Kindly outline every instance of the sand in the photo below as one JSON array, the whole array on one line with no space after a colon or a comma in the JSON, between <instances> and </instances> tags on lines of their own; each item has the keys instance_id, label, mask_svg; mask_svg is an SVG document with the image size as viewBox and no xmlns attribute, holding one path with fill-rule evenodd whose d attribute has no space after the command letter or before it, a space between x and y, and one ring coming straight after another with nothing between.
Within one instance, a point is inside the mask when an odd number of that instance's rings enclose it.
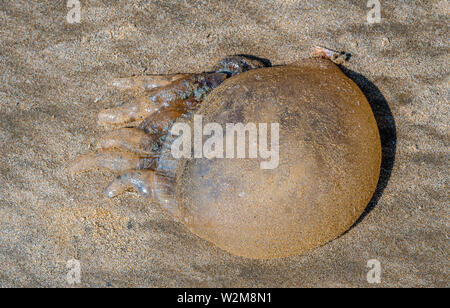
<instances>
[{"instance_id":1,"label":"sand","mask_svg":"<svg viewBox=\"0 0 450 308\"><path fill-rule=\"evenodd\" d=\"M65 1L0 1L0 287L374 287L449 287L449 109L449 5L447 1L381 1L382 23L368 25L366 1L255 1L81 1L81 23L69 24L66 19L68 10ZM383 161L381 179L376 193L365 214L353 228L335 241L305 254L279 260L257 261L232 256L192 234L163 211L134 193L127 193L113 200L103 198L102 189L113 175L107 172L91 172L71 178L64 169L68 161L91 150L106 129L96 126L96 116L101 109L121 103L108 83L112 78L151 73L202 72L209 69L225 55L248 54L266 58L276 65L292 63L309 55L314 44L348 52L352 55L345 67L347 74L358 83L370 101L379 124L383 145ZM78 259L81 266L81 284L70 285L67 280L67 260ZM381 265L381 284L369 284L366 277L369 259L377 259Z\"/></svg>"}]
</instances>

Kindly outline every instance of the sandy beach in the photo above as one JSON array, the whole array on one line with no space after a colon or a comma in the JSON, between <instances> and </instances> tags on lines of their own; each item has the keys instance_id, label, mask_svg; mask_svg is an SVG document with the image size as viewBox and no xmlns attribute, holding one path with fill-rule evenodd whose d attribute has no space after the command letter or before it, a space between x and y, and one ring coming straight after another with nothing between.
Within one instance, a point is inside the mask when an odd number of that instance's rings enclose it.
<instances>
[{"instance_id":1,"label":"sandy beach","mask_svg":"<svg viewBox=\"0 0 450 308\"><path fill-rule=\"evenodd\" d=\"M368 24L366 1L288 0L259 1L255 0L217 1L189 0L81 1L80 22L69 23L67 1L0 1L0 287L449 287L449 170L450 163L449 94L449 34L450 4L444 0L416 1L381 1L381 22ZM107 172L93 171L70 177L65 170L67 163L79 155L91 151L106 129L96 125L99 110L121 103L110 83L113 78L134 75L208 71L226 55L245 54L266 58L274 65L291 64L311 55L312 47L318 45L345 52L352 56L343 66L344 72L359 85L370 102L379 126L383 149L382 169L378 188L366 211L355 226L335 241L304 254L278 260L260 261L232 256L193 234L157 206L131 192L112 199L103 197L103 189L114 175ZM73 286L67 282L67 262L73 259L80 261L82 280ZM369 284L367 261L377 259L381 267L381 284Z\"/></svg>"}]
</instances>

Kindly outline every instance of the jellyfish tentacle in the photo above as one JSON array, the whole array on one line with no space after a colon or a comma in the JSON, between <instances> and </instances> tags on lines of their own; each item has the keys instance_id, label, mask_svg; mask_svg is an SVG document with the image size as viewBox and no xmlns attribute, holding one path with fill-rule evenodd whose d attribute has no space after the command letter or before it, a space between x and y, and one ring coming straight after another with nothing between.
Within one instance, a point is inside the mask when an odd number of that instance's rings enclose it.
<instances>
[{"instance_id":1,"label":"jellyfish tentacle","mask_svg":"<svg viewBox=\"0 0 450 308\"><path fill-rule=\"evenodd\" d=\"M179 210L176 205L175 194L175 183L173 178L160 174L152 170L128 170L111 181L104 190L104 196L111 198L115 197L126 191L131 190L137 191L140 195L151 199L159 204L164 209L174 216L175 218L179 218L180 215Z\"/></svg>"},{"instance_id":2,"label":"jellyfish tentacle","mask_svg":"<svg viewBox=\"0 0 450 308\"><path fill-rule=\"evenodd\" d=\"M121 106L104 110L99 113L98 122L101 125L119 125L142 120L164 107L179 106L186 102L188 108L193 101L199 103L215 88L223 82L227 78L227 74L223 73L202 73L200 74L183 74L173 81L164 86L156 87L152 90L144 93L131 102L125 104Z\"/></svg>"},{"instance_id":3,"label":"jellyfish tentacle","mask_svg":"<svg viewBox=\"0 0 450 308\"><path fill-rule=\"evenodd\" d=\"M112 148L121 149L133 153L141 157L157 157L158 155L157 136L148 134L142 130L137 128L121 128L110 132L106 134L101 138L97 144L97 150L108 149L114 149Z\"/></svg>"},{"instance_id":4,"label":"jellyfish tentacle","mask_svg":"<svg viewBox=\"0 0 450 308\"><path fill-rule=\"evenodd\" d=\"M190 111L195 108L198 102L192 102L192 104L185 102L183 103L188 103L183 106L179 106L167 107L162 109L146 118L138 127L146 132L146 133L156 135L162 135L168 132L172 125L174 121Z\"/></svg>"},{"instance_id":5,"label":"jellyfish tentacle","mask_svg":"<svg viewBox=\"0 0 450 308\"><path fill-rule=\"evenodd\" d=\"M126 170L139 168L141 162L141 158L135 154L119 150L113 149L106 149L79 156L73 161L69 163L68 170L71 174L75 174L87 171L91 169L102 169L111 171L116 172L120 172Z\"/></svg>"},{"instance_id":6,"label":"jellyfish tentacle","mask_svg":"<svg viewBox=\"0 0 450 308\"><path fill-rule=\"evenodd\" d=\"M154 171L150 170L130 170L115 178L105 189L104 192L105 196L111 198L116 196L128 190L134 189L142 195L148 197L154 197Z\"/></svg>"},{"instance_id":7,"label":"jellyfish tentacle","mask_svg":"<svg viewBox=\"0 0 450 308\"><path fill-rule=\"evenodd\" d=\"M147 95L140 95L128 102L116 107L102 110L98 115L98 124L102 126L109 125L121 125L145 119L149 115L159 110L164 103L164 101L159 100L155 99L151 94Z\"/></svg>"},{"instance_id":8,"label":"jellyfish tentacle","mask_svg":"<svg viewBox=\"0 0 450 308\"><path fill-rule=\"evenodd\" d=\"M128 77L115 79L111 82L113 86L120 90L151 90L157 88L164 87L169 85L180 79L188 78L189 74L169 74L165 75L149 75Z\"/></svg>"}]
</instances>

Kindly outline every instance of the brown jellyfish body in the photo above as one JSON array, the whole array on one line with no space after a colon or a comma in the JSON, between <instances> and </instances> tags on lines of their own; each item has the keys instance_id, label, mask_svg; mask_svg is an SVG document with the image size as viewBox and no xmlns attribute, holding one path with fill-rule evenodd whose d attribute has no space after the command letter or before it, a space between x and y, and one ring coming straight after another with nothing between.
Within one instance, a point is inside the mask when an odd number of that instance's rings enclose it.
<instances>
[{"instance_id":1,"label":"brown jellyfish body","mask_svg":"<svg viewBox=\"0 0 450 308\"><path fill-rule=\"evenodd\" d=\"M203 123L216 123L225 128L228 123L244 123L267 124L269 133L266 141L271 148L270 138L275 138L270 129L272 123L278 125L279 141L277 145L278 161L275 167L266 169L260 167L269 159L258 154L256 158L191 158L175 159L171 152L171 145L176 137L168 133L170 125L160 131L161 136L147 125L141 125L139 133L148 132L158 143L157 157L151 167L146 168L142 162L146 158L136 161L136 153L150 153L147 148L132 151L123 168L123 173L106 188L106 194L111 197L131 188L156 201L192 232L234 255L259 259L279 258L301 253L324 244L336 238L350 228L361 215L374 193L379 178L381 159L381 145L377 124L369 104L361 90L332 61L312 58L304 60L294 65L274 67L256 67L238 74L228 74L228 78L212 90L196 109L183 110L191 115L181 120L173 117L173 121L185 121L193 128L193 114L202 115ZM71 169L85 170L79 165L105 167L98 154L90 154L78 159ZM123 144L116 140L120 134L114 134L115 139L111 143L103 140L102 144ZM250 143L246 142L246 153L250 153ZM100 155L114 150L101 149ZM126 131L127 139L133 140ZM224 130L224 140L228 132ZM216 70L215 74L224 73Z\"/></svg>"}]
</instances>

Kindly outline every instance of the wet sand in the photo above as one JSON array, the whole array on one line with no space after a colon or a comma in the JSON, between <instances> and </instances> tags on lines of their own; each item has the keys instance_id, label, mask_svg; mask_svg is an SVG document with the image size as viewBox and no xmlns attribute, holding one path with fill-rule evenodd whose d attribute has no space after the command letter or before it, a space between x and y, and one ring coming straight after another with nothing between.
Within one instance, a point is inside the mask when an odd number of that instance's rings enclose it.
<instances>
[{"instance_id":1,"label":"wet sand","mask_svg":"<svg viewBox=\"0 0 450 308\"><path fill-rule=\"evenodd\" d=\"M81 287L372 287L449 287L449 109L449 3L445 1L382 1L382 23L367 25L365 1L181 1L82 1L81 23L68 24L66 1L0 1L0 287L68 287L66 262L72 258L81 262ZM273 261L257 261L232 256L192 234L163 211L134 193L127 193L113 200L103 198L102 189L114 175L107 172L90 172L79 176L69 177L64 169L68 161L91 150L105 129L96 125L97 113L103 108L120 104L108 82L113 78L152 73L202 72L209 69L224 56L235 54L249 54L269 59L275 65L288 64L309 56L314 44L344 51L352 55L344 70L363 90L371 103L379 125L383 146L382 172L377 191L365 214L352 229L336 240L306 254ZM380 285L367 284L368 259L379 259L382 268Z\"/></svg>"}]
</instances>

